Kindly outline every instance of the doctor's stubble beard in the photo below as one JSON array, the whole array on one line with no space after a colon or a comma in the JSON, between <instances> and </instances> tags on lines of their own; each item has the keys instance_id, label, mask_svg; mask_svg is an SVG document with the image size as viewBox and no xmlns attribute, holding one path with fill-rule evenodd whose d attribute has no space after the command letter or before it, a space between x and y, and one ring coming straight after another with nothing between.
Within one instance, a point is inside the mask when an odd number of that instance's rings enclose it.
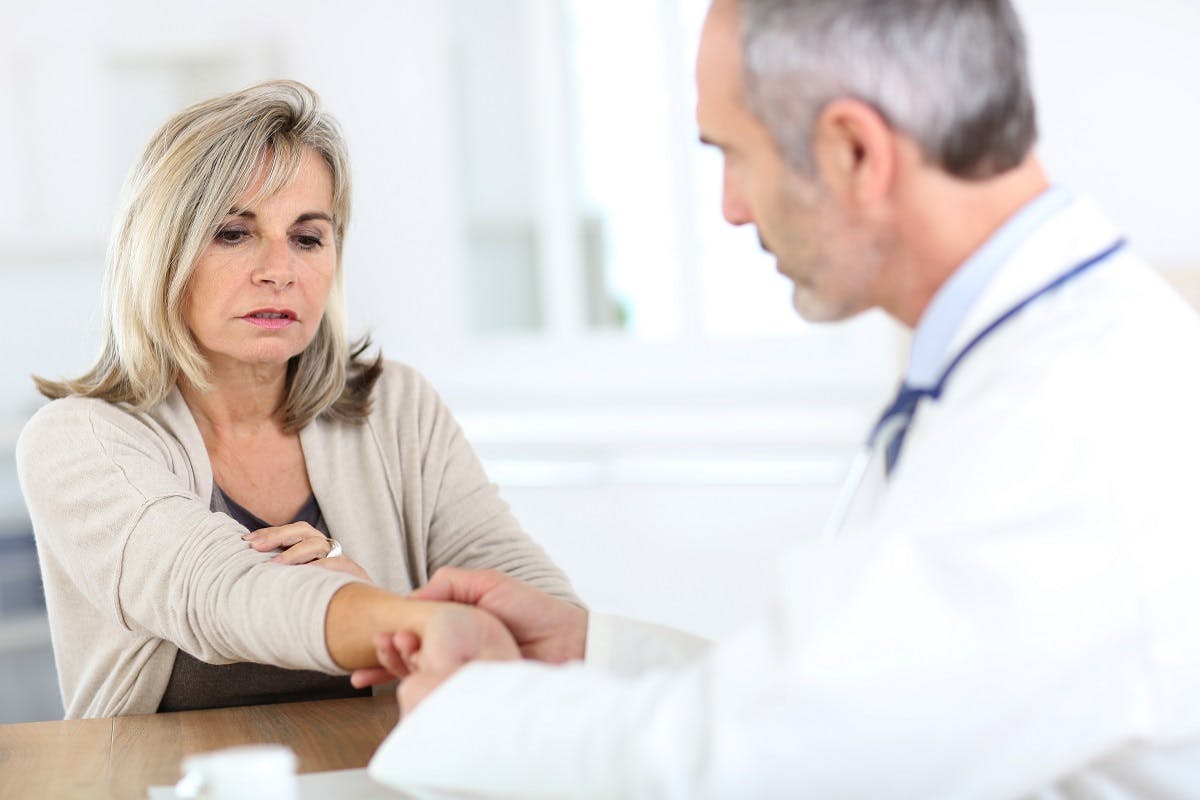
<instances>
[{"instance_id":1,"label":"doctor's stubble beard","mask_svg":"<svg viewBox=\"0 0 1200 800\"><path fill-rule=\"evenodd\" d=\"M832 322L846 319L878 305L874 296L883 270L887 236L852 218L838 207L823 186L794 179L788 181L776 206L781 212L779 217L794 224L777 226L782 233L775 235L776 226L766 233L758 226L759 245L776 259L776 270L793 282L793 305L798 314L807 322ZM767 241L768 234L777 241L773 244Z\"/></svg>"}]
</instances>

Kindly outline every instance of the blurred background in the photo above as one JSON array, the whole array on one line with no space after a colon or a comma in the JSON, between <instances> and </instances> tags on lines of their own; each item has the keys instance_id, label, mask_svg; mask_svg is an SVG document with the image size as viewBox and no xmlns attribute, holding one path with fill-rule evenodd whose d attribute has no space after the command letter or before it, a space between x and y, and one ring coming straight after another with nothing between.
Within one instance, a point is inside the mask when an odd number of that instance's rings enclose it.
<instances>
[{"instance_id":1,"label":"blurred background","mask_svg":"<svg viewBox=\"0 0 1200 800\"><path fill-rule=\"evenodd\" d=\"M159 0L0 2L0 430L0 723L61 717L35 552L11 454L22 424L39 404L28 375L73 376L88 366L97 349L100 281L107 234L124 174L152 132L182 105L270 77L296 78L316 88L345 128L354 165L355 209L345 255L351 334L370 332L387 357L415 364L439 387L527 530L564 566L589 604L718 637L751 611L769 592L775 559L788 542L818 533L850 456L904 367L906 336L879 314L824 328L805 325L791 311L789 285L760 251L753 230L732 230L720 220L718 155L697 145L691 71L705 0L372 0L173 3ZM1200 294L1200 239L1197 212L1200 49L1200 5L1191 0L1018 0L1029 32L1042 131L1040 153L1058 182L1097 198L1145 256L1190 295Z\"/></svg>"}]
</instances>

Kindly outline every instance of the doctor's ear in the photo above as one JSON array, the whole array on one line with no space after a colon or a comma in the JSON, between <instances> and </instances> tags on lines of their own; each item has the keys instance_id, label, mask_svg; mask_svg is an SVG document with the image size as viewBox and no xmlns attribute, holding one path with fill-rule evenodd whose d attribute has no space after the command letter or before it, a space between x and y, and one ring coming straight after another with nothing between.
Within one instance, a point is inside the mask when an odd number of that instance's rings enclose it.
<instances>
[{"instance_id":1,"label":"doctor's ear","mask_svg":"<svg viewBox=\"0 0 1200 800\"><path fill-rule=\"evenodd\" d=\"M867 211L890 193L897 165L897 134L877 110L869 104L855 99L841 98L827 104L816 119L812 135L814 162L819 176L842 205Z\"/></svg>"}]
</instances>

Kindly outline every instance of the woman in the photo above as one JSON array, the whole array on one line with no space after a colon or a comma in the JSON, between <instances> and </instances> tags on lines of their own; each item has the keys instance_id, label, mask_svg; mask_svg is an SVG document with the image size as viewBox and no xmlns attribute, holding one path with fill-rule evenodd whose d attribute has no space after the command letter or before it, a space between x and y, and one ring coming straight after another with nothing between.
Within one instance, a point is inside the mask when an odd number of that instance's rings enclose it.
<instances>
[{"instance_id":1,"label":"woman","mask_svg":"<svg viewBox=\"0 0 1200 800\"><path fill-rule=\"evenodd\" d=\"M576 603L567 579L518 528L444 404L417 372L397 364L361 359L366 344L346 344L340 262L351 201L344 140L310 88L278 80L196 105L176 115L154 136L128 181L107 260L102 351L92 370L72 381L34 380L51 401L27 425L18 444L19 473L37 538L61 689L68 717L93 717L353 694L344 672L372 664L374 632L417 628L428 610L401 598L443 565L495 568Z\"/></svg>"}]
</instances>

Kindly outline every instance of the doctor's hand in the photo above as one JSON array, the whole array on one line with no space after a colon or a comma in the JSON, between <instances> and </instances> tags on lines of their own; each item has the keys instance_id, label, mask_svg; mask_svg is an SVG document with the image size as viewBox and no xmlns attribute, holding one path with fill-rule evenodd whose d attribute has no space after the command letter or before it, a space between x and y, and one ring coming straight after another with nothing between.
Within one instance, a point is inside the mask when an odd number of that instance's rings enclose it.
<instances>
[{"instance_id":1,"label":"doctor's hand","mask_svg":"<svg viewBox=\"0 0 1200 800\"><path fill-rule=\"evenodd\" d=\"M375 640L378 661L391 677L402 679L397 694L402 714L409 712L462 665L474 660L515 660L520 658L520 652L508 631L491 615L461 604L448 603L437 605L426 619L419 635L410 631L376 635ZM358 670L352 677L352 683L357 686L365 685L358 680L359 675L377 670Z\"/></svg>"},{"instance_id":2,"label":"doctor's hand","mask_svg":"<svg viewBox=\"0 0 1200 800\"><path fill-rule=\"evenodd\" d=\"M585 651L588 618L586 610L550 596L522 582L496 571L467 570L451 567L438 569L427 585L410 594L411 599L449 601L476 606L492 614L506 625L519 646L523 657L553 663L582 659Z\"/></svg>"},{"instance_id":3,"label":"doctor's hand","mask_svg":"<svg viewBox=\"0 0 1200 800\"><path fill-rule=\"evenodd\" d=\"M517 580L495 571L467 570L445 566L436 572L429 583L411 594L409 599L447 601L475 606L488 612L504 623L515 640L523 657L553 663L582 659L585 651L588 619L586 610L549 596ZM352 675L353 686L360 687L386 682L400 675L381 658L380 662L385 668L356 670Z\"/></svg>"}]
</instances>

